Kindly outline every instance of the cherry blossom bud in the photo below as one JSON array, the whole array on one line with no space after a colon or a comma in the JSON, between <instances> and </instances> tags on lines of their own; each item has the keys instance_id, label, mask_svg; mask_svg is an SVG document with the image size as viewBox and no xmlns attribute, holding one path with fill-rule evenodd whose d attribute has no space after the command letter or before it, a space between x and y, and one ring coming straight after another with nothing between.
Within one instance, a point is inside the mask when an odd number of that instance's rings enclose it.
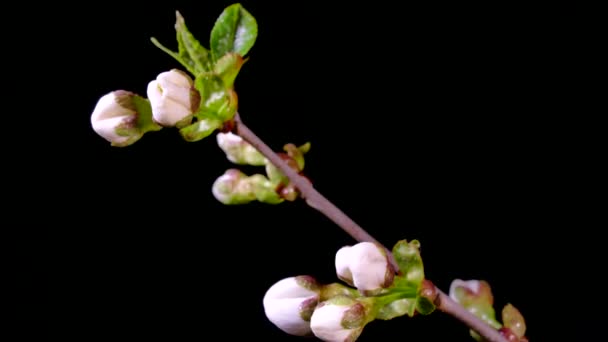
<instances>
[{"instance_id":1,"label":"cherry blossom bud","mask_svg":"<svg viewBox=\"0 0 608 342\"><path fill-rule=\"evenodd\" d=\"M320 287L314 278L309 276L298 276L284 279L274 284L266 293L263 299L263 304L266 316L273 324L283 331L289 334L299 336L311 335L310 318L319 301Z\"/></svg>"},{"instance_id":2,"label":"cherry blossom bud","mask_svg":"<svg viewBox=\"0 0 608 342\"><path fill-rule=\"evenodd\" d=\"M324 341L335 342L353 342L359 337L365 325L368 321L367 317L368 311L364 304L348 296L339 295L331 298L319 304L313 313L310 321L310 325L313 333L316 337Z\"/></svg>"},{"instance_id":3,"label":"cherry blossom bud","mask_svg":"<svg viewBox=\"0 0 608 342\"><path fill-rule=\"evenodd\" d=\"M235 164L259 166L263 166L266 162L266 158L258 151L255 148L245 141L239 136L230 132L226 133L217 133L217 142L220 148L225 152L228 159Z\"/></svg>"},{"instance_id":4,"label":"cherry blossom bud","mask_svg":"<svg viewBox=\"0 0 608 342\"><path fill-rule=\"evenodd\" d=\"M185 73L176 69L159 74L156 80L151 81L148 85L147 94L152 106L152 111L155 121L164 126L170 127L175 126L182 127L190 123L192 118L192 114L197 111L200 101L200 96L197 90L194 88L192 79Z\"/></svg>"},{"instance_id":5,"label":"cherry blossom bud","mask_svg":"<svg viewBox=\"0 0 608 342\"><path fill-rule=\"evenodd\" d=\"M217 200L227 205L240 204L245 204L255 200L269 204L277 204L284 201L276 191L276 184L267 179L266 177L260 174L256 174L251 176L246 175L237 169L229 169L215 181L212 187L212 193Z\"/></svg>"},{"instance_id":6,"label":"cherry blossom bud","mask_svg":"<svg viewBox=\"0 0 608 342\"><path fill-rule=\"evenodd\" d=\"M346 246L342 248L336 253L335 264L337 274L340 279L353 286L363 293L367 294L379 289L388 287L392 284L394 277L394 271L383 248L371 242L362 242L352 246Z\"/></svg>"},{"instance_id":7,"label":"cherry blossom bud","mask_svg":"<svg viewBox=\"0 0 608 342\"><path fill-rule=\"evenodd\" d=\"M141 138L145 132L150 131L159 130L161 127L155 124L152 120L148 105L146 100L131 92L119 90L107 94L100 98L91 116L91 122L93 130L99 135L108 141L114 146L124 147L132 144Z\"/></svg>"},{"instance_id":8,"label":"cherry blossom bud","mask_svg":"<svg viewBox=\"0 0 608 342\"><path fill-rule=\"evenodd\" d=\"M469 311L492 326L498 329L502 326L495 318L495 312L493 306L493 296L489 284L485 281L481 280L471 280L465 281L458 279L452 281L450 286L449 295L452 299L460 304Z\"/></svg>"}]
</instances>

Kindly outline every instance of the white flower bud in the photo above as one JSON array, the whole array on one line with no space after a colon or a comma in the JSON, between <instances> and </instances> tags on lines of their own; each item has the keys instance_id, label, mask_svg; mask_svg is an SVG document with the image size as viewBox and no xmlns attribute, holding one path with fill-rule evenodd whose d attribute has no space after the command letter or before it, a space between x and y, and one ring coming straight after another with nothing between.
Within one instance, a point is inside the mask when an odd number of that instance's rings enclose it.
<instances>
[{"instance_id":1,"label":"white flower bud","mask_svg":"<svg viewBox=\"0 0 608 342\"><path fill-rule=\"evenodd\" d=\"M316 337L324 341L335 342L353 342L359 337L366 323L366 310L364 305L347 296L337 296L319 304L312 315L310 322L311 330Z\"/></svg>"},{"instance_id":2,"label":"white flower bud","mask_svg":"<svg viewBox=\"0 0 608 342\"><path fill-rule=\"evenodd\" d=\"M391 285L394 277L394 271L389 262L388 258L384 249L371 242L363 242L352 246L347 246L340 249L336 254L335 265L337 274L340 279L355 287L363 293L370 292L381 288L385 288Z\"/></svg>"},{"instance_id":3,"label":"white flower bud","mask_svg":"<svg viewBox=\"0 0 608 342\"><path fill-rule=\"evenodd\" d=\"M311 332L310 323L311 316L319 300L320 289L315 279L309 276L299 276L284 279L274 284L266 293L263 299L263 304L266 316L273 324L283 331L291 335L302 336L310 335Z\"/></svg>"},{"instance_id":4,"label":"white flower bud","mask_svg":"<svg viewBox=\"0 0 608 342\"><path fill-rule=\"evenodd\" d=\"M191 115L197 110L200 103L200 97L198 93L194 88L192 79L185 73L176 69L159 74L156 80L149 82L147 90L147 95L151 103L154 120L160 124L169 127L178 125L182 126L190 123Z\"/></svg>"},{"instance_id":5,"label":"white flower bud","mask_svg":"<svg viewBox=\"0 0 608 342\"><path fill-rule=\"evenodd\" d=\"M236 164L242 164L258 166L266 165L266 158L261 153L239 136L230 132L226 133L219 133L216 135L218 146L226 153L227 159Z\"/></svg>"},{"instance_id":6,"label":"white flower bud","mask_svg":"<svg viewBox=\"0 0 608 342\"><path fill-rule=\"evenodd\" d=\"M99 135L116 146L125 146L139 139L144 134L137 128L137 115L136 108L133 102L133 93L127 91L119 90L107 94L100 98L91 116L91 122L93 130Z\"/></svg>"}]
</instances>

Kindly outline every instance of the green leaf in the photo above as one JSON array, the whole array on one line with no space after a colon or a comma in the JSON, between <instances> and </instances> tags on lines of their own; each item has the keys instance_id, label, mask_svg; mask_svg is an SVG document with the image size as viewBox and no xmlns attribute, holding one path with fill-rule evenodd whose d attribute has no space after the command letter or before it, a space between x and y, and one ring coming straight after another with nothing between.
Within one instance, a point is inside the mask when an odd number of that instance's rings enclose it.
<instances>
[{"instance_id":1,"label":"green leaf","mask_svg":"<svg viewBox=\"0 0 608 342\"><path fill-rule=\"evenodd\" d=\"M407 284L413 284L418 288L424 279L423 263L420 254L420 243L416 239L408 243L407 240L402 240L397 242L393 248L393 254L402 274L403 278Z\"/></svg>"},{"instance_id":2,"label":"green leaf","mask_svg":"<svg viewBox=\"0 0 608 342\"><path fill-rule=\"evenodd\" d=\"M231 89L226 88L223 81L218 75L211 73L199 74L195 81L195 88L200 91L201 98L201 102L198 113L194 115L201 118L206 117L214 117L224 122L233 118L236 113L238 103L238 99L235 92Z\"/></svg>"},{"instance_id":3,"label":"green leaf","mask_svg":"<svg viewBox=\"0 0 608 342\"><path fill-rule=\"evenodd\" d=\"M416 309L416 298L402 298L393 301L386 305L382 307L379 311L376 316L377 319L388 320L408 314L409 317L413 316Z\"/></svg>"},{"instance_id":4,"label":"green leaf","mask_svg":"<svg viewBox=\"0 0 608 342\"><path fill-rule=\"evenodd\" d=\"M177 35L179 54L184 60L188 62L195 71L193 75L197 75L203 72L211 71L211 62L209 58L209 51L203 47L195 37L189 32L184 19L178 11L176 11L176 22L175 27Z\"/></svg>"},{"instance_id":5,"label":"green leaf","mask_svg":"<svg viewBox=\"0 0 608 342\"><path fill-rule=\"evenodd\" d=\"M185 140L191 142L198 141L209 136L217 129L223 127L223 121L219 120L215 118L203 118L192 124L180 129L180 133Z\"/></svg>"},{"instance_id":6,"label":"green leaf","mask_svg":"<svg viewBox=\"0 0 608 342\"><path fill-rule=\"evenodd\" d=\"M184 19L179 12L176 11L176 24L175 22L176 37L178 44L178 52L174 52L160 43L156 38L152 37L151 40L153 44L176 60L186 68L191 74L195 75L212 70L211 69L211 63L209 53L188 30Z\"/></svg>"},{"instance_id":7,"label":"green leaf","mask_svg":"<svg viewBox=\"0 0 608 342\"><path fill-rule=\"evenodd\" d=\"M160 43L156 38L152 37L151 40L153 44L166 53L172 57L188 70L188 71L194 75L195 71L189 60L187 60L183 58L177 53L172 51Z\"/></svg>"},{"instance_id":8,"label":"green leaf","mask_svg":"<svg viewBox=\"0 0 608 342\"><path fill-rule=\"evenodd\" d=\"M214 72L223 80L225 88L233 88L234 81L240 70L245 61L241 56L235 53L227 53L217 61L214 67Z\"/></svg>"},{"instance_id":9,"label":"green leaf","mask_svg":"<svg viewBox=\"0 0 608 342\"><path fill-rule=\"evenodd\" d=\"M254 44L256 40L258 31L257 23L254 17L238 3L227 7L217 19L211 33L210 42L212 54L215 62L228 53L234 52L244 57Z\"/></svg>"}]
</instances>

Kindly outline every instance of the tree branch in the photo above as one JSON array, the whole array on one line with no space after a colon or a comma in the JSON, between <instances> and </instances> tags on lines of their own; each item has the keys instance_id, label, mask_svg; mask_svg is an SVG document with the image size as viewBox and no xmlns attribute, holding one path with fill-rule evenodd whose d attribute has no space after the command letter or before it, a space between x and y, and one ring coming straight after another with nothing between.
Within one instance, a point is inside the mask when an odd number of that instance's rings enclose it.
<instances>
[{"instance_id":1,"label":"tree branch","mask_svg":"<svg viewBox=\"0 0 608 342\"><path fill-rule=\"evenodd\" d=\"M253 132L243 123L238 113L235 115L235 130L238 135L254 147L282 172L298 189L309 206L317 210L330 219L356 240L360 242L372 242L382 245L361 227L313 187L311 183L288 166L286 162L282 159ZM509 342L497 330L487 324L454 301L446 294L436 287L438 295L435 301L437 309L453 316L475 331L480 335L490 342ZM391 262L397 271L399 270L394 258L388 249L387 250Z\"/></svg>"}]
</instances>

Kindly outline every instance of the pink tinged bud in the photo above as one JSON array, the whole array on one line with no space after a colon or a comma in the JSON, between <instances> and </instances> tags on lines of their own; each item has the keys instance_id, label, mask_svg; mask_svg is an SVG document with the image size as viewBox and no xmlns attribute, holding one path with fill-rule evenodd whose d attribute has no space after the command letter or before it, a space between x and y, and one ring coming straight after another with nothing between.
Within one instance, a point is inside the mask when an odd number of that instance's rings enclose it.
<instances>
[{"instance_id":1,"label":"pink tinged bud","mask_svg":"<svg viewBox=\"0 0 608 342\"><path fill-rule=\"evenodd\" d=\"M299 336L305 336L311 334L310 320L314 310L318 303L319 299L320 288L315 279L309 276L299 276L284 279L274 284L266 293L263 299L263 304L266 316L273 324L283 331L289 334Z\"/></svg>"},{"instance_id":2,"label":"pink tinged bud","mask_svg":"<svg viewBox=\"0 0 608 342\"><path fill-rule=\"evenodd\" d=\"M464 306L477 305L481 304L491 306L493 305L493 296L489 284L485 281L474 280L464 281L456 278L451 284L449 293L451 298Z\"/></svg>"},{"instance_id":3,"label":"pink tinged bud","mask_svg":"<svg viewBox=\"0 0 608 342\"><path fill-rule=\"evenodd\" d=\"M390 286L393 282L394 274L384 249L371 242L363 242L351 247L347 246L340 249L336 254L335 264L337 275L340 279L351 285L356 287L360 292L369 292Z\"/></svg>"},{"instance_id":4,"label":"pink tinged bud","mask_svg":"<svg viewBox=\"0 0 608 342\"><path fill-rule=\"evenodd\" d=\"M138 116L135 105L133 101L134 94L127 91L119 90L107 94L100 98L91 116L91 123L94 131L99 135L116 146L125 146L139 139L143 134L137 127Z\"/></svg>"},{"instance_id":5,"label":"pink tinged bud","mask_svg":"<svg viewBox=\"0 0 608 342\"><path fill-rule=\"evenodd\" d=\"M216 135L218 146L226 153L227 159L236 164L260 166L265 165L266 161L266 158L258 152L255 148L245 141L239 136L230 132L226 133L219 133Z\"/></svg>"},{"instance_id":6,"label":"pink tinged bud","mask_svg":"<svg viewBox=\"0 0 608 342\"><path fill-rule=\"evenodd\" d=\"M216 179L212 186L212 193L217 200L224 204L233 204L246 203L255 199L255 195L250 188L249 183L243 181L248 177L243 173L236 169L229 169L221 176Z\"/></svg>"},{"instance_id":7,"label":"pink tinged bud","mask_svg":"<svg viewBox=\"0 0 608 342\"><path fill-rule=\"evenodd\" d=\"M155 121L164 126L170 127L178 125L183 126L190 123L191 119L192 113L196 111L200 100L198 93L194 89L192 79L186 74L174 68L173 70L159 74L156 80L149 82L147 90L147 95L150 101L152 108L152 113Z\"/></svg>"},{"instance_id":8,"label":"pink tinged bud","mask_svg":"<svg viewBox=\"0 0 608 342\"><path fill-rule=\"evenodd\" d=\"M489 284L485 281L474 280L464 281L456 278L451 284L449 294L451 298L460 304L469 311L489 324L497 329L501 327L501 325L495 318L495 314L493 306L494 299Z\"/></svg>"},{"instance_id":9,"label":"pink tinged bud","mask_svg":"<svg viewBox=\"0 0 608 342\"><path fill-rule=\"evenodd\" d=\"M310 321L313 334L318 338L324 341L337 342L353 342L359 337L367 321L367 314L365 306L349 296L336 296L318 305L313 314Z\"/></svg>"}]
</instances>

